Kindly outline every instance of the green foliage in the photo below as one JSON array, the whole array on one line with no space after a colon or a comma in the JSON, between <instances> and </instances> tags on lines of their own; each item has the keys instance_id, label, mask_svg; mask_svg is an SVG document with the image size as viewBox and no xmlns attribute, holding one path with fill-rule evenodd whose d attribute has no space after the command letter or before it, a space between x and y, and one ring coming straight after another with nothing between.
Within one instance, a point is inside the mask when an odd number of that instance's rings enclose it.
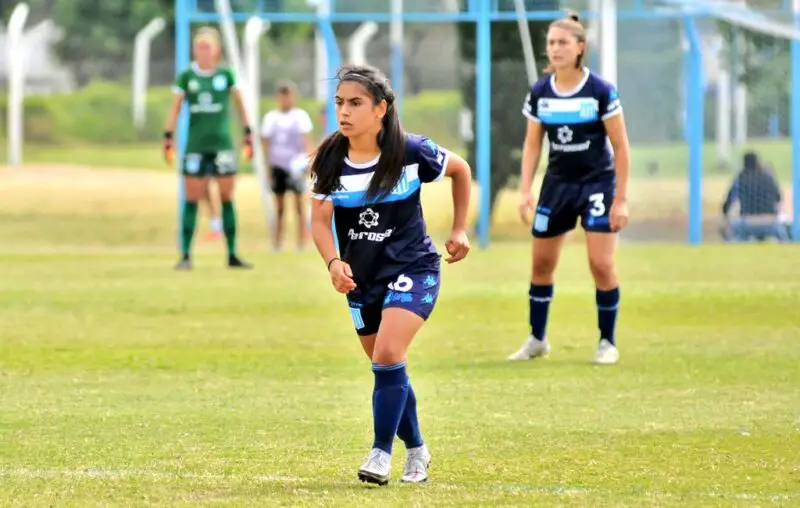
<instances>
[{"instance_id":1,"label":"green foliage","mask_svg":"<svg viewBox=\"0 0 800 508\"><path fill-rule=\"evenodd\" d=\"M172 101L172 93L169 87L151 88L148 93L147 108L147 125L139 132L133 127L130 86L107 82L95 82L72 95L34 96L25 99L24 120L25 140L30 143L63 145L74 144L119 144L149 142L158 142L161 138L168 111ZM410 131L426 134L444 146L456 149L459 141L457 137L460 99L456 92L428 92L405 100L404 126ZM300 101L299 106L307 110L316 121L319 104L311 98ZM260 105L262 113L275 107L273 96L263 97ZM0 116L5 117L7 96L0 94ZM6 124L0 121L0 134L5 135ZM234 125L240 124L237 116Z\"/></svg>"},{"instance_id":2,"label":"green foliage","mask_svg":"<svg viewBox=\"0 0 800 508\"><path fill-rule=\"evenodd\" d=\"M719 22L718 27L726 44L724 54L729 68L739 68L738 73L734 77L747 86L748 92L748 132L752 135L766 135L770 116L778 112L788 112L790 95L790 46L787 40L741 29L735 30L730 24ZM788 133L788 114L781 114L779 127L781 133Z\"/></svg>"},{"instance_id":3,"label":"green foliage","mask_svg":"<svg viewBox=\"0 0 800 508\"><path fill-rule=\"evenodd\" d=\"M516 22L492 23L492 58L493 66L491 76L491 126L492 136L490 205L493 210L499 192L516 179L519 172L519 153L526 127L526 121L520 112L529 87L523 61L522 46ZM462 60L466 62L476 62L475 25L470 23L462 23L458 26ZM462 96L465 106L471 111L475 112L475 73L462 81ZM534 47L542 48L549 22L531 22L530 27ZM475 143L468 143L468 160L475 169ZM537 68L542 70L546 65L543 54L538 53ZM543 2L537 2L540 9L548 8ZM554 1L549 8L556 9L557 5Z\"/></svg>"},{"instance_id":4,"label":"green foliage","mask_svg":"<svg viewBox=\"0 0 800 508\"><path fill-rule=\"evenodd\" d=\"M119 77L120 65L126 64L132 60L133 42L136 33L155 17L163 17L170 28L154 41L153 54L162 55L171 55L173 46L174 0L26 0L30 8L28 26L45 19L52 19L64 32L64 36L55 46L56 54L74 73L79 83L87 83L89 79ZM7 19L17 2L2 1L0 5L0 16Z\"/></svg>"}]
</instances>

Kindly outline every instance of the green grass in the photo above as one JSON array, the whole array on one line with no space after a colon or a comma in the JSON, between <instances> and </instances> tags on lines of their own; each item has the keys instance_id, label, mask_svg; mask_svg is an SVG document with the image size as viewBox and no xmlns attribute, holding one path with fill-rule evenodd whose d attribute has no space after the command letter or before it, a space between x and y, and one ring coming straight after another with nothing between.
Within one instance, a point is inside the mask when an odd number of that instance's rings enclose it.
<instances>
[{"instance_id":1,"label":"green grass","mask_svg":"<svg viewBox=\"0 0 800 508\"><path fill-rule=\"evenodd\" d=\"M797 503L800 436L797 417L797 310L800 300L794 249L764 246L693 249L661 246L624 248L619 255L624 301L619 328L622 364L607 369L588 365L595 339L593 297L581 246L569 247L561 265L550 330L554 351L549 359L519 365L502 361L526 334L527 247L508 243L472 255L463 264L445 268L440 305L409 353L424 433L434 455L431 483L421 487L364 488L354 474L370 443L371 372L354 336L342 298L333 292L316 255L257 255L254 276L223 270L220 255L202 255L194 274L175 274L169 269L174 257L158 253L8 254L0 256L4 282L0 300L0 401L0 500L18 506L155 505L359 506L378 503L394 506L558 505L563 506L787 506ZM397 443L395 479L405 453Z\"/></svg>"},{"instance_id":2,"label":"green grass","mask_svg":"<svg viewBox=\"0 0 800 508\"><path fill-rule=\"evenodd\" d=\"M417 338L409 356L424 434L434 454L431 483L421 486L364 487L354 474L371 443L371 372L351 327L343 298L331 289L321 261L314 253L263 254L267 248L254 181L242 178L239 196L243 255L257 264L253 274L231 273L222 267L222 245L197 239L197 267L193 273L173 273L174 179L169 174L38 167L0 171L0 481L0 505L7 506L610 506L792 506L800 503L798 350L800 293L796 246L736 246L622 245L618 258L624 300L618 330L623 362L607 369L589 366L596 337L594 297L582 242L569 242L560 263L549 332L555 350L547 360L517 364L503 361L527 334L528 242L496 242L488 252L475 251L462 263L444 268L442 296L434 314ZM448 222L447 187L434 185L424 206L438 245ZM393 468L396 481L405 455L399 442ZM513 219L513 199L500 210ZM506 229L526 232L508 219Z\"/></svg>"},{"instance_id":3,"label":"green grass","mask_svg":"<svg viewBox=\"0 0 800 508\"><path fill-rule=\"evenodd\" d=\"M29 164L70 164L100 168L151 169L149 170L172 171L171 167L164 162L160 145L155 144L106 145L88 145L82 144L66 146L28 144L24 150L24 161ZM632 145L632 177L637 178L648 178L686 179L688 172L688 146L683 143L664 143L647 145L636 144ZM753 140L734 154L734 163L737 168L741 153L744 149L757 151L765 161L772 163L780 179L785 182L789 182L791 173L791 145L788 140ZM704 147L704 168L708 178L724 177L730 179L733 175L733 170L720 171L715 143L708 142ZM654 175L649 174L648 165L652 162L657 162L660 170ZM6 160L6 145L0 145L0 160ZM249 164L242 164L242 172L253 172ZM464 154L465 150L460 146L452 146L455 151Z\"/></svg>"}]
</instances>

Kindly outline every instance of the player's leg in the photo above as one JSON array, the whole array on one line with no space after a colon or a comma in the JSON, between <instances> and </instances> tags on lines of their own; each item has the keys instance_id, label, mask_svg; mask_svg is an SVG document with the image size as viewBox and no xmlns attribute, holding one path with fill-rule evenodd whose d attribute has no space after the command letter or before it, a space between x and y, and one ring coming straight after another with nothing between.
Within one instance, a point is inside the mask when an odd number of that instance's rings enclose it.
<instances>
[{"instance_id":1,"label":"player's leg","mask_svg":"<svg viewBox=\"0 0 800 508\"><path fill-rule=\"evenodd\" d=\"M282 248L284 232L285 200L285 196L288 190L288 174L281 168L273 166L271 169L272 173L272 190L275 197L276 215L276 222L275 235L273 241L273 246L275 251L280 251Z\"/></svg>"},{"instance_id":2,"label":"player's leg","mask_svg":"<svg viewBox=\"0 0 800 508\"><path fill-rule=\"evenodd\" d=\"M409 377L408 393L404 410L401 416L396 435L403 441L408 451L407 463L404 471L403 482L417 482L427 480L427 470L430 460L430 455L423 441L417 414L417 404L416 395ZM359 337L363 349L368 358L372 361L377 333ZM420 459L424 459L427 454L427 460L421 460L422 464L416 464ZM373 418L375 409L373 396Z\"/></svg>"},{"instance_id":3,"label":"player's leg","mask_svg":"<svg viewBox=\"0 0 800 508\"><path fill-rule=\"evenodd\" d=\"M198 203L202 199L207 182L206 180L202 154L191 153L184 155L182 171L184 178L184 202L182 211L181 236L181 259L174 267L178 270L188 270L192 269L191 256L192 242L196 228L198 211Z\"/></svg>"},{"instance_id":4,"label":"player's leg","mask_svg":"<svg viewBox=\"0 0 800 508\"><path fill-rule=\"evenodd\" d=\"M205 202L208 209L210 226L209 238L216 238L222 234L222 221L219 210L213 197L211 190L211 179L207 179L207 184L204 190L203 201Z\"/></svg>"},{"instance_id":5,"label":"player's leg","mask_svg":"<svg viewBox=\"0 0 800 508\"><path fill-rule=\"evenodd\" d=\"M589 265L596 288L596 302L598 318L599 338L598 346L593 362L600 364L612 364L618 362L619 356L615 340L616 325L620 300L620 290L616 270L615 258L618 235L610 231L609 214L613 202L614 192L614 182L612 178L595 184L587 184L583 193L585 200L585 207L582 214L582 225L586 232L586 237Z\"/></svg>"},{"instance_id":6,"label":"player's leg","mask_svg":"<svg viewBox=\"0 0 800 508\"><path fill-rule=\"evenodd\" d=\"M296 182L294 190L295 198L295 206L298 223L298 237L297 242L298 250L303 250L310 233L309 230L306 209L306 202L304 189L301 182Z\"/></svg>"},{"instance_id":7,"label":"player's leg","mask_svg":"<svg viewBox=\"0 0 800 508\"><path fill-rule=\"evenodd\" d=\"M440 277L438 270L425 270L417 273L400 275L390 286L384 297L380 326L373 346L372 359L375 384L373 399L375 441L371 453L359 471L359 476L362 480L381 484L388 480L394 434L404 441L407 449L407 458L401 481L415 483L427 481L431 456L423 440L417 415L417 399L407 374L406 353L415 335L432 313L438 298Z\"/></svg>"},{"instance_id":8,"label":"player's leg","mask_svg":"<svg viewBox=\"0 0 800 508\"><path fill-rule=\"evenodd\" d=\"M525 360L547 355L551 349L546 334L550 306L554 293L554 274L557 267L566 234L575 227L577 220L577 212L574 206L576 185L546 178L542 186L532 229L532 254L531 275L528 298L529 302L529 316L530 334L522 346L507 358L512 361Z\"/></svg>"},{"instance_id":9,"label":"player's leg","mask_svg":"<svg viewBox=\"0 0 800 508\"><path fill-rule=\"evenodd\" d=\"M236 170L235 163L235 155L232 151L218 153L216 159L216 178L220 196L222 213L223 229L226 239L228 255L228 267L248 269L252 268L252 264L245 262L239 258L236 247L237 221L234 203L235 177Z\"/></svg>"}]
</instances>

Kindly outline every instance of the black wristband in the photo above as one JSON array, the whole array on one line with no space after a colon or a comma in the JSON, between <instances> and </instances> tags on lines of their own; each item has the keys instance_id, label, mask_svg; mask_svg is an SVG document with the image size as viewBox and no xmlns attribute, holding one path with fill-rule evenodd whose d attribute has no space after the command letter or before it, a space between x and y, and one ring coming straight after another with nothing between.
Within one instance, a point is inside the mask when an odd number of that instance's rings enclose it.
<instances>
[{"instance_id":1,"label":"black wristband","mask_svg":"<svg viewBox=\"0 0 800 508\"><path fill-rule=\"evenodd\" d=\"M249 126L245 126L244 129L244 135L246 136L250 136L252 133L252 131L250 127Z\"/></svg>"},{"instance_id":2,"label":"black wristband","mask_svg":"<svg viewBox=\"0 0 800 508\"><path fill-rule=\"evenodd\" d=\"M173 136L173 135L172 131L165 131L164 134L164 139L171 140Z\"/></svg>"},{"instance_id":3,"label":"black wristband","mask_svg":"<svg viewBox=\"0 0 800 508\"><path fill-rule=\"evenodd\" d=\"M333 262L338 260L341 261L340 258L336 257L333 257L327 264L327 268L329 272L330 270L330 268Z\"/></svg>"}]
</instances>

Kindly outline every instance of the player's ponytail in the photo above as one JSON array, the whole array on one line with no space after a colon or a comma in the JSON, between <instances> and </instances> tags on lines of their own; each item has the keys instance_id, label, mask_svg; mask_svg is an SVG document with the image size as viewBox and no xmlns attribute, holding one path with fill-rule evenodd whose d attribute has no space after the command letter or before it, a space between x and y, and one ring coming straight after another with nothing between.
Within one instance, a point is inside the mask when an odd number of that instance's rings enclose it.
<instances>
[{"instance_id":1,"label":"player's ponytail","mask_svg":"<svg viewBox=\"0 0 800 508\"><path fill-rule=\"evenodd\" d=\"M348 140L338 130L324 139L319 145L312 158L310 171L313 181L313 186L312 191L317 194L328 196L338 189L340 184L341 166L347 154L348 148Z\"/></svg>"},{"instance_id":2,"label":"player's ponytail","mask_svg":"<svg viewBox=\"0 0 800 508\"><path fill-rule=\"evenodd\" d=\"M378 143L381 151L381 155L374 175L367 191L367 195L371 198L382 197L389 194L398 183L402 176L405 159L406 143L406 136L400 124L399 117L395 104L395 95L385 80L382 87L387 105L386 113L382 119L382 127L378 135Z\"/></svg>"},{"instance_id":3,"label":"player's ponytail","mask_svg":"<svg viewBox=\"0 0 800 508\"><path fill-rule=\"evenodd\" d=\"M560 28L569 31L579 43L584 43L584 50L578 54L575 64L575 68L580 68L586 55L587 49L587 42L586 31L580 20L579 13L569 10L566 17L554 21L550 24L550 28ZM544 70L545 73L554 73L555 70L551 63Z\"/></svg>"}]
</instances>

